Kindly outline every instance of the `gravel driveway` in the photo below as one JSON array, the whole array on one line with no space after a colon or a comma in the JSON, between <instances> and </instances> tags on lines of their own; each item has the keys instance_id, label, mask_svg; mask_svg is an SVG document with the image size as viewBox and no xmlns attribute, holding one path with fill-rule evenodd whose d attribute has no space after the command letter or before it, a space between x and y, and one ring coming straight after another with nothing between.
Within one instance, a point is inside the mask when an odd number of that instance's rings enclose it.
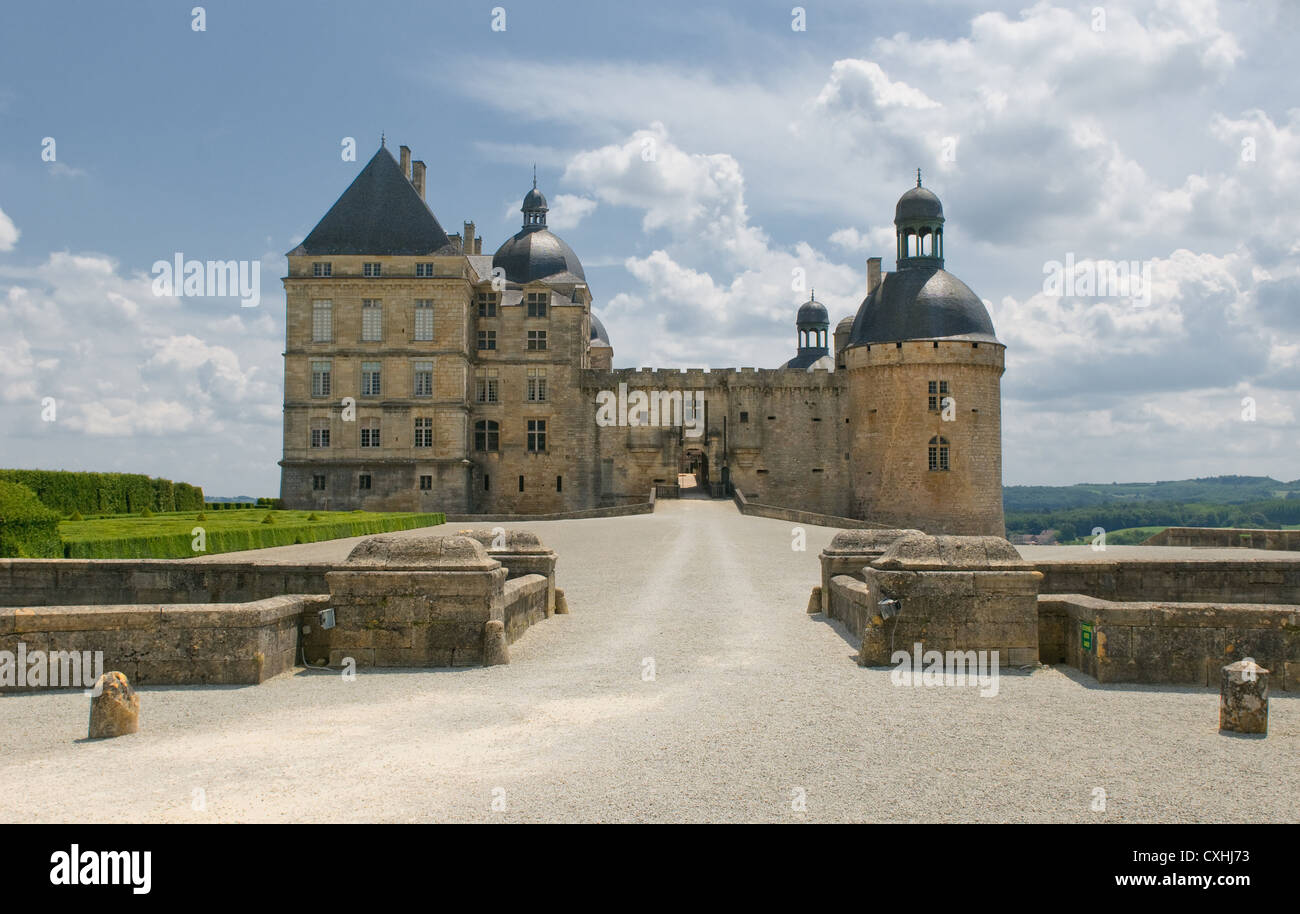
<instances>
[{"instance_id":1,"label":"gravel driveway","mask_svg":"<svg viewBox=\"0 0 1300 914\"><path fill-rule=\"evenodd\" d=\"M60 693L0 697L0 818L9 821L740 821L1300 821L1300 699L1274 693L1268 739L1231 738L1217 733L1218 693L1204 688L1103 686L1065 667L1002 676L998 697L980 698L977 688L907 688L892 686L888 671L858 668L845 630L803 610L818 575L817 554L836 531L808 526L806 552L793 551L791 523L740 515L730 502L661 501L654 515L510 525L536 531L559 555L558 577L574 613L537 624L511 648L512 665L485 669L360 673L353 682L331 674L299 672L253 687L162 687L141 689L141 733L105 742L85 743L88 698ZM296 560L343 557L352 540L261 551L260 559ZM1106 791L1105 811L1093 811L1095 787Z\"/></svg>"}]
</instances>

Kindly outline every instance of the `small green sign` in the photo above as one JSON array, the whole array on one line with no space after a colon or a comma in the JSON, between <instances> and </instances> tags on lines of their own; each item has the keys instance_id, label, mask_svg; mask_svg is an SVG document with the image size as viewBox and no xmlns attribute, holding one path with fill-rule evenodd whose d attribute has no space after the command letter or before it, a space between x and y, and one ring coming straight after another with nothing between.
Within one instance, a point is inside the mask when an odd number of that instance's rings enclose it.
<instances>
[{"instance_id":1,"label":"small green sign","mask_svg":"<svg viewBox=\"0 0 1300 914\"><path fill-rule=\"evenodd\" d=\"M1093 624L1084 622L1086 623L1081 623L1081 645L1083 650L1091 652L1093 648Z\"/></svg>"}]
</instances>

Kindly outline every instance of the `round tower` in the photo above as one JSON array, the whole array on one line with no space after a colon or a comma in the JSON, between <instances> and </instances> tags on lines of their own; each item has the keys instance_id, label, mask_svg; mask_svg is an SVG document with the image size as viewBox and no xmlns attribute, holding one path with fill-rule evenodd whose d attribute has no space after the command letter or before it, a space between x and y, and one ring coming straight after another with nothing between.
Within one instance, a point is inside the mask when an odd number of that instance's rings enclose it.
<instances>
[{"instance_id":1,"label":"round tower","mask_svg":"<svg viewBox=\"0 0 1300 914\"><path fill-rule=\"evenodd\" d=\"M1000 379L1004 369L1005 346L998 341L984 303L963 282L944 269L943 210L938 196L922 186L919 169L916 184L898 200L895 219L897 250L896 272L886 274L862 302L849 332L843 363L848 376L853 474L851 511L858 517L892 526L918 528L933 534L1005 535L1001 484Z\"/></svg>"}]
</instances>

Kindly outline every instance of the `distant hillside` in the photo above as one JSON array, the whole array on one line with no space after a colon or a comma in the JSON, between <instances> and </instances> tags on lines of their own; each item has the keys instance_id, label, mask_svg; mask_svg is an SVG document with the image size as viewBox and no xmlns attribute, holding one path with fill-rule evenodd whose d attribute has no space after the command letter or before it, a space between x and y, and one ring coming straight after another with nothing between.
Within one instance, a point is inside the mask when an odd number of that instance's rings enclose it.
<instances>
[{"instance_id":1,"label":"distant hillside","mask_svg":"<svg viewBox=\"0 0 1300 914\"><path fill-rule=\"evenodd\" d=\"M1003 486L1004 510L1009 513L1056 511L1095 506L1113 506L1146 502L1173 502L1187 504L1234 505L1300 496L1300 480L1281 482L1270 477L1219 476L1203 478L1149 483L1087 483L1068 486Z\"/></svg>"}]
</instances>

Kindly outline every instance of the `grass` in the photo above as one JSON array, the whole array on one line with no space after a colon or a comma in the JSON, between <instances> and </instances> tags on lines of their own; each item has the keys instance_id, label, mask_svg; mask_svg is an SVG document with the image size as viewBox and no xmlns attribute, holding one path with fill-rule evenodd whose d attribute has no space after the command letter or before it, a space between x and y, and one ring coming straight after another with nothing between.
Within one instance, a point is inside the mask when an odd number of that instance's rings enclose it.
<instances>
[{"instance_id":1,"label":"grass","mask_svg":"<svg viewBox=\"0 0 1300 914\"><path fill-rule=\"evenodd\" d=\"M1152 536L1166 529L1170 525L1156 525L1154 526L1146 526L1132 527L1106 531L1106 545L1138 545L1144 542ZM1091 544L1094 537L1089 536L1062 543L1065 545L1076 545Z\"/></svg>"},{"instance_id":2,"label":"grass","mask_svg":"<svg viewBox=\"0 0 1300 914\"><path fill-rule=\"evenodd\" d=\"M233 511L206 511L201 521L198 512L157 513L152 516L122 515L63 521L58 524L66 558L177 558L311 542L445 524L445 515L438 513L390 513L269 510L262 508ZM202 549L195 549L195 527L203 528ZM267 516L273 516L273 522L266 523Z\"/></svg>"}]
</instances>

